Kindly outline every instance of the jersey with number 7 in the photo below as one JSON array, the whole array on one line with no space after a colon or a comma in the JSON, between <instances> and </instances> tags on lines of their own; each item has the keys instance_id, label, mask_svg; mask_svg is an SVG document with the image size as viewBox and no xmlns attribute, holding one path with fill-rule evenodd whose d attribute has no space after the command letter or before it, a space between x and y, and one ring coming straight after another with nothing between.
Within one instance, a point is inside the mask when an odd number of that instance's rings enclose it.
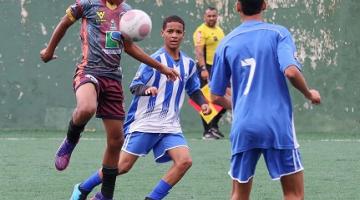
<instances>
[{"instance_id":1,"label":"jersey with number 7","mask_svg":"<svg viewBox=\"0 0 360 200\"><path fill-rule=\"evenodd\" d=\"M296 48L291 35L287 29L281 26L258 21L247 21L235 29L225 37L217 49L215 54L212 75L212 80L223 80L221 81L210 81L211 91L214 95L224 96L229 80L232 88L233 120L230 136L232 143L232 154L255 148L293 149L299 146L296 140L291 100L284 72L287 67L294 65L301 69L301 66L295 56L296 52Z\"/></svg>"}]
</instances>

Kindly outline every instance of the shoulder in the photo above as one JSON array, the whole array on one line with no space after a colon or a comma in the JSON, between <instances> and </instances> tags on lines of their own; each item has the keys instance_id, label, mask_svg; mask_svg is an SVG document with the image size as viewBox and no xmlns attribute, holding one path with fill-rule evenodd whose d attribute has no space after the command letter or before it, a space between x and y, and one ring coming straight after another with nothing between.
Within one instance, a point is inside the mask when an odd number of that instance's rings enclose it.
<instances>
[{"instance_id":1,"label":"shoulder","mask_svg":"<svg viewBox=\"0 0 360 200\"><path fill-rule=\"evenodd\" d=\"M216 28L218 31L223 32L224 32L222 28L221 27L217 25Z\"/></svg>"},{"instance_id":2,"label":"shoulder","mask_svg":"<svg viewBox=\"0 0 360 200\"><path fill-rule=\"evenodd\" d=\"M271 30L277 33L281 38L286 37L290 35L291 35L290 31L284 26L278 24L264 23L264 27L267 29Z\"/></svg>"},{"instance_id":3,"label":"shoulder","mask_svg":"<svg viewBox=\"0 0 360 200\"><path fill-rule=\"evenodd\" d=\"M157 50L157 51L150 55L150 57L158 61L163 63L164 61L165 63L166 57L166 50L165 52L164 48L161 48Z\"/></svg>"},{"instance_id":4,"label":"shoulder","mask_svg":"<svg viewBox=\"0 0 360 200\"><path fill-rule=\"evenodd\" d=\"M92 7L101 5L103 3L99 0L77 0L75 4L81 7L83 11L91 9Z\"/></svg>"},{"instance_id":5,"label":"shoulder","mask_svg":"<svg viewBox=\"0 0 360 200\"><path fill-rule=\"evenodd\" d=\"M204 23L200 25L196 28L195 33L198 32L202 32L206 30L206 26Z\"/></svg>"}]
</instances>

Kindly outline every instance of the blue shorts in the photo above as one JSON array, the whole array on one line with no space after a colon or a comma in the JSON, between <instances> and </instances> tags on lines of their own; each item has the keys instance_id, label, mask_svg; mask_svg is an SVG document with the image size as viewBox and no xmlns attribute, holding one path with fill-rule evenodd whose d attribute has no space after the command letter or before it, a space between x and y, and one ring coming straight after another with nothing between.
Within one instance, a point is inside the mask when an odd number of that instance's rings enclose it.
<instances>
[{"instance_id":1,"label":"blue shorts","mask_svg":"<svg viewBox=\"0 0 360 200\"><path fill-rule=\"evenodd\" d=\"M301 160L300 152L296 149L252 149L250 150L233 155L231 159L231 164L229 174L233 180L235 180L241 183L246 183L254 176L255 172L256 165L262 153L264 158L269 174L273 180L277 180L284 176L296 173L304 169Z\"/></svg>"},{"instance_id":2,"label":"blue shorts","mask_svg":"<svg viewBox=\"0 0 360 200\"><path fill-rule=\"evenodd\" d=\"M162 163L167 162L172 160L166 151L179 147L184 147L188 148L187 143L182 133L175 134L171 133L164 134L164 133L153 133L135 132L132 133L126 134L125 140L122 149L122 151L138 156L144 156L148 154L152 149L154 156L155 162Z\"/></svg>"}]
</instances>

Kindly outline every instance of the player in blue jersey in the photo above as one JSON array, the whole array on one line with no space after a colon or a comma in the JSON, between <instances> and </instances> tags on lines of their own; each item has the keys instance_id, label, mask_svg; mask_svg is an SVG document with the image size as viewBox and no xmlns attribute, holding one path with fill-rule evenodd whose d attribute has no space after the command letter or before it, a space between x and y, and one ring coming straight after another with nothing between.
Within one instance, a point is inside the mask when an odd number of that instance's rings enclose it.
<instances>
[{"instance_id":1,"label":"player in blue jersey","mask_svg":"<svg viewBox=\"0 0 360 200\"><path fill-rule=\"evenodd\" d=\"M134 58L155 68L174 81L178 75L176 71L167 67L146 54L134 43L119 36L119 25L120 15L130 9L129 5L123 3L123 0L76 0L76 2L68 8L65 15L55 29L52 35L47 47L40 52L41 58L45 63L55 58L54 53L56 47L69 27L76 21L81 19L82 23L80 32L82 48L82 58L81 62L77 67L73 83L76 99L76 107L72 115L68 128L67 136L59 147L55 157L55 165L58 170L63 170L68 166L71 154L76 145L85 126L95 113L97 117L102 119L107 135L107 144L102 164L103 166L102 171L104 175L101 192L96 195L96 199L112 199L116 177L118 171L117 166L119 155L123 142L123 123L125 116L123 105L123 92L121 82L122 76L120 63L121 55L123 50Z\"/></svg>"},{"instance_id":2,"label":"player in blue jersey","mask_svg":"<svg viewBox=\"0 0 360 200\"><path fill-rule=\"evenodd\" d=\"M301 72L301 67L296 58L296 48L290 33L285 27L263 22L262 12L266 7L265 0L237 0L236 9L239 13L243 23L226 36L218 47L215 54L211 87L212 98L214 102L233 110L233 121L230 136L232 157L229 174L233 181L232 200L249 200L256 165L259 158L263 154L271 178L275 180L280 179L284 197L287 200L304 199L303 169L298 144L295 133L292 104L287 84L287 80L307 98L314 104L319 104L321 99L318 91L309 88ZM230 81L232 88L232 100L224 97L227 85Z\"/></svg>"},{"instance_id":3,"label":"player in blue jersey","mask_svg":"<svg viewBox=\"0 0 360 200\"><path fill-rule=\"evenodd\" d=\"M200 88L200 82L196 72L196 66L193 60L180 50L180 45L184 37L185 25L183 20L177 16L170 16L164 19L161 33L164 41L164 47L160 49L152 55L153 58L177 71L180 75L180 79L173 82L167 81L165 76L145 64L141 65L134 79L131 84L130 89L134 96L131 103L126 122L124 126L126 138L120 156L118 165L119 175L129 171L140 156L144 156L153 150L155 161L159 163L167 162L172 160L173 164L151 193L145 199L159 200L164 198L172 187L180 180L191 166L192 162L187 144L181 129L180 120L180 111L184 100L185 92L197 103L200 105L204 114L210 114L211 111L202 94ZM75 188L71 199L76 199L84 191L90 192L96 186L102 183L103 172L99 170L78 186L81 190Z\"/></svg>"}]
</instances>

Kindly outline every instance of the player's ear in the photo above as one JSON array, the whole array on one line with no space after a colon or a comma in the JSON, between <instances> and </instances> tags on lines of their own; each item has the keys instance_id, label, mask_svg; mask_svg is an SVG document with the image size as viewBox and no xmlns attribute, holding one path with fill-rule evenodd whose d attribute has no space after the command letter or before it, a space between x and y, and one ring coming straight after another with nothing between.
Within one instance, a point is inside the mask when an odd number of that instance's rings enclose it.
<instances>
[{"instance_id":1,"label":"player's ear","mask_svg":"<svg viewBox=\"0 0 360 200\"><path fill-rule=\"evenodd\" d=\"M164 30L161 30L160 35L161 33L161 37L164 37Z\"/></svg>"},{"instance_id":2,"label":"player's ear","mask_svg":"<svg viewBox=\"0 0 360 200\"><path fill-rule=\"evenodd\" d=\"M240 1L237 1L235 7L235 8L237 12L241 12L242 10L242 9Z\"/></svg>"},{"instance_id":3,"label":"player's ear","mask_svg":"<svg viewBox=\"0 0 360 200\"><path fill-rule=\"evenodd\" d=\"M262 11L266 9L267 7L266 1L263 1L262 7Z\"/></svg>"}]
</instances>

